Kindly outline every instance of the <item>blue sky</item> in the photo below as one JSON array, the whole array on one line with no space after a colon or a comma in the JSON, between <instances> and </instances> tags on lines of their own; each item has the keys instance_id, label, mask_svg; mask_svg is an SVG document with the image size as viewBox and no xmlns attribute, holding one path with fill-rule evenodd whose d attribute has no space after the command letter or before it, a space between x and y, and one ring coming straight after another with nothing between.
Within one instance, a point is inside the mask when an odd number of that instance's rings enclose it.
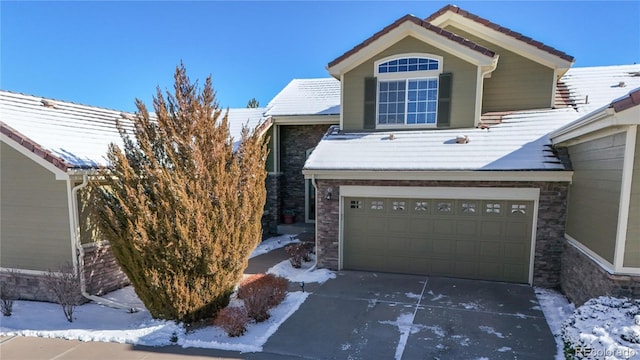
<instances>
[{"instance_id":1,"label":"blue sky","mask_svg":"<svg viewBox=\"0 0 640 360\"><path fill-rule=\"evenodd\" d=\"M211 74L220 105L224 107L245 107L248 100L255 96L263 107L293 78L327 77L326 64L405 14L412 14L424 18L449 3L438 1L286 1L231 2L217 1L179 2L158 1L18 2L2 0L0 4L0 89L126 111L135 111L134 98L141 98L151 109L151 100L157 86L164 90L171 89L175 67L182 59L191 79L201 81ZM548 2L502 1L452 2L466 10L554 47L576 57L575 67L640 63L640 1L605 2L589 1Z\"/></svg>"}]
</instances>

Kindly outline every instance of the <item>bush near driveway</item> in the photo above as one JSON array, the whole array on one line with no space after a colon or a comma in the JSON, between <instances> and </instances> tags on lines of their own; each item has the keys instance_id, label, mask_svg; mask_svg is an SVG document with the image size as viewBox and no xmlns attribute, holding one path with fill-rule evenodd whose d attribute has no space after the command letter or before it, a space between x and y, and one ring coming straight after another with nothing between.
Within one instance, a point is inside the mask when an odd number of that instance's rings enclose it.
<instances>
[{"instance_id":1,"label":"bush near driveway","mask_svg":"<svg viewBox=\"0 0 640 360\"><path fill-rule=\"evenodd\" d=\"M270 274L257 274L244 279L237 292L238 298L244 301L244 305L247 311L249 317L257 322L261 322L266 320L270 317L268 311L272 308L280 304L284 299L286 295L288 283L287 279Z\"/></svg>"},{"instance_id":2,"label":"bush near driveway","mask_svg":"<svg viewBox=\"0 0 640 360\"><path fill-rule=\"evenodd\" d=\"M226 331L229 336L236 337L243 335L247 329L247 325L250 320L248 316L247 311L243 306L228 306L219 311L214 321L214 325L220 326L222 329Z\"/></svg>"},{"instance_id":3,"label":"bush near driveway","mask_svg":"<svg viewBox=\"0 0 640 360\"><path fill-rule=\"evenodd\" d=\"M567 359L636 359L640 358L640 299L616 298L602 296L589 300L575 311L563 324L561 332L565 347L565 355Z\"/></svg>"}]
</instances>

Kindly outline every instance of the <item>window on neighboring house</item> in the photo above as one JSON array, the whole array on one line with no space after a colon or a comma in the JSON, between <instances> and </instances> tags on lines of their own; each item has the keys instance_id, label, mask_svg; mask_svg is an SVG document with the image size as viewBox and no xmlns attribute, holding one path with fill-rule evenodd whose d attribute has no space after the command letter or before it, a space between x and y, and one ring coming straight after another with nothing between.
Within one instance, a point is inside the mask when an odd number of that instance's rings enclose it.
<instances>
[{"instance_id":1,"label":"window on neighboring house","mask_svg":"<svg viewBox=\"0 0 640 360\"><path fill-rule=\"evenodd\" d=\"M397 57L384 59L376 63L375 74L377 79L376 104L376 125L380 127L401 125L416 126L434 126L438 123L439 77L442 72L442 58L437 56L422 54L415 55L411 54Z\"/></svg>"}]
</instances>

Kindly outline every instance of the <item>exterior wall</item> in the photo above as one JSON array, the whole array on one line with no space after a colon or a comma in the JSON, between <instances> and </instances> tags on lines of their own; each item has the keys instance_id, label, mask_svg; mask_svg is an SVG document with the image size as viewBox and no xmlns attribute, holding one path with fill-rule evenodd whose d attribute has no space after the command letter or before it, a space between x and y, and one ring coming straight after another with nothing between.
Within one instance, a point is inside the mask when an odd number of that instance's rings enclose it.
<instances>
[{"instance_id":1,"label":"exterior wall","mask_svg":"<svg viewBox=\"0 0 640 360\"><path fill-rule=\"evenodd\" d=\"M566 202L569 184L561 182L511 182L489 181L394 181L372 180L317 180L319 194L324 194L329 187L333 188L333 200L327 200L320 196L317 206L317 257L319 266L337 270L339 263L339 243L340 209L339 195L341 185L380 186L456 187L512 187L539 188L540 192L536 236L533 276L533 285L548 287L558 287L560 283L561 257L564 241Z\"/></svg>"},{"instance_id":2,"label":"exterior wall","mask_svg":"<svg viewBox=\"0 0 640 360\"><path fill-rule=\"evenodd\" d=\"M630 204L625 247L625 254L623 263L625 267L640 267L640 221L636 220L640 218L640 132L636 132L635 154L634 158L632 179Z\"/></svg>"},{"instance_id":3,"label":"exterior wall","mask_svg":"<svg viewBox=\"0 0 640 360\"><path fill-rule=\"evenodd\" d=\"M43 271L56 270L61 266L72 263L71 235L66 181L55 180L55 175L3 142L0 149L2 156L0 163L0 221L2 225L2 240L0 244L0 262L3 267Z\"/></svg>"},{"instance_id":4,"label":"exterior wall","mask_svg":"<svg viewBox=\"0 0 640 360\"><path fill-rule=\"evenodd\" d=\"M0 283L6 284L11 288L15 289L19 300L54 302L56 301L46 283L44 274L24 274L20 273L11 275L6 272L0 272ZM80 287L77 290L77 295L80 300L84 299L80 293Z\"/></svg>"},{"instance_id":5,"label":"exterior wall","mask_svg":"<svg viewBox=\"0 0 640 360\"><path fill-rule=\"evenodd\" d=\"M567 234L587 247L609 262L613 265L618 220L625 141L625 132L570 146L568 150L574 170L573 182L570 188L567 223Z\"/></svg>"},{"instance_id":6,"label":"exterior wall","mask_svg":"<svg viewBox=\"0 0 640 360\"><path fill-rule=\"evenodd\" d=\"M120 267L112 253L108 244L102 244L95 243L91 244L83 245L84 253L84 272L86 283L86 289L89 294L101 296L111 291L119 289L129 284L129 280Z\"/></svg>"},{"instance_id":7,"label":"exterior wall","mask_svg":"<svg viewBox=\"0 0 640 360\"><path fill-rule=\"evenodd\" d=\"M562 269L561 282L562 290L572 303L579 306L590 299L600 296L627 297L640 298L640 276L613 275L609 273L582 252L567 242L565 242L562 258Z\"/></svg>"},{"instance_id":8,"label":"exterior wall","mask_svg":"<svg viewBox=\"0 0 640 360\"><path fill-rule=\"evenodd\" d=\"M265 206L265 211L262 218L263 239L269 238L273 235L277 234L277 227L279 223L279 214L281 213L280 204L280 188L281 174L267 174L266 183L267 196Z\"/></svg>"},{"instance_id":9,"label":"exterior wall","mask_svg":"<svg viewBox=\"0 0 640 360\"><path fill-rule=\"evenodd\" d=\"M475 114L475 95L477 76L477 67L435 47L409 36L361 64L354 69L345 74L342 89L344 99L342 103L343 123L343 130L362 130L364 126L364 78L374 76L374 62L380 59L397 54L410 53L426 53L443 56L443 72L449 72L453 73L451 112L451 127L473 127Z\"/></svg>"},{"instance_id":10,"label":"exterior wall","mask_svg":"<svg viewBox=\"0 0 640 360\"><path fill-rule=\"evenodd\" d=\"M296 213L296 222L304 222L305 212L305 181L302 169L306 160L306 151L311 148L315 148L330 126L331 125L280 125L280 168L282 175L280 182L280 210L290 209L294 209Z\"/></svg>"},{"instance_id":11,"label":"exterior wall","mask_svg":"<svg viewBox=\"0 0 640 360\"><path fill-rule=\"evenodd\" d=\"M552 106L552 97L553 85L556 80L554 76L554 71L550 68L535 62L483 39L454 27L448 26L446 29L494 51L499 55L498 68L492 73L490 78L484 79L483 102L482 112L548 108Z\"/></svg>"}]
</instances>

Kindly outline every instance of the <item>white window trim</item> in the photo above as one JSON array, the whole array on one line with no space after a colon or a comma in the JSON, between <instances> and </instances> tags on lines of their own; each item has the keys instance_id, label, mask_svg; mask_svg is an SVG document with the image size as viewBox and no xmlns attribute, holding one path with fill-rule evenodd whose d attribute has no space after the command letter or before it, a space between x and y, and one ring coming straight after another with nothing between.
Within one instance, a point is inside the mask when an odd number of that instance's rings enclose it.
<instances>
[{"instance_id":1,"label":"white window trim","mask_svg":"<svg viewBox=\"0 0 640 360\"><path fill-rule=\"evenodd\" d=\"M374 74L376 77L376 104L375 119L376 129L387 129L408 128L418 129L425 128L437 128L437 119L438 109L436 100L436 122L427 124L407 124L407 100L405 97L404 123L400 124L378 124L379 114L379 101L380 81L417 80L421 80L436 79L439 87L439 76L443 71L443 57L437 55L426 53L405 53L390 56L380 59L374 62ZM404 58L429 58L438 61L439 66L437 70L410 71L404 72L380 73L378 71L379 65L389 61ZM408 84L405 90L405 95L408 88Z\"/></svg>"}]
</instances>

